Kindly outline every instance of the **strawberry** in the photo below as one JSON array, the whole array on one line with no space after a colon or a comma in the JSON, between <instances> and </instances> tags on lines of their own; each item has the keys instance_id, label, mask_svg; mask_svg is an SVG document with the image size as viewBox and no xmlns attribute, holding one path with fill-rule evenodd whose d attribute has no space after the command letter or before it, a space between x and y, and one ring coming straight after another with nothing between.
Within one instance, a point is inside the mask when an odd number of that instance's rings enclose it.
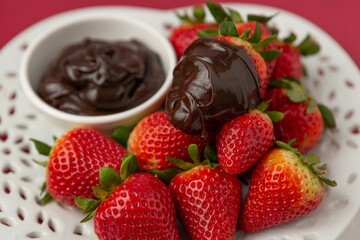
<instances>
[{"instance_id":1,"label":"strawberry","mask_svg":"<svg viewBox=\"0 0 360 240\"><path fill-rule=\"evenodd\" d=\"M104 166L108 166L116 169L120 169L122 157L128 153L124 148L109 137L102 133L96 130L88 128L75 128L68 131L57 140L52 148L46 144L33 139L40 154L49 156L48 161L43 163L46 168L46 189L48 193L42 200L45 203L52 198L63 204L71 206L76 206L74 199L78 196L90 198L95 198L91 186L95 185L98 181L98 177L99 169Z\"/></svg>"},{"instance_id":2,"label":"strawberry","mask_svg":"<svg viewBox=\"0 0 360 240\"><path fill-rule=\"evenodd\" d=\"M208 141L207 139L203 139L198 135L193 135L187 134L172 125L169 121L166 112L162 111L151 114L140 121L131 133L128 142L128 150L137 156L139 168L142 171L160 170L172 167L173 165L166 160L165 157L178 158L188 161L190 160L190 156L188 156L186 152L188 145L193 143L198 145L202 153Z\"/></svg>"},{"instance_id":3,"label":"strawberry","mask_svg":"<svg viewBox=\"0 0 360 240\"><path fill-rule=\"evenodd\" d=\"M278 148L273 149L267 153L255 167L253 170L250 183L249 191L246 197L239 221L240 229L246 232L254 232L266 228L289 222L316 209L323 200L325 188L324 183L330 186L336 186L336 182L329 180L324 177L326 173L326 164L320 163L320 159L313 155L304 157L288 145L282 142L277 142Z\"/></svg>"},{"instance_id":4,"label":"strawberry","mask_svg":"<svg viewBox=\"0 0 360 240\"><path fill-rule=\"evenodd\" d=\"M269 115L262 112L267 108L267 103L263 103L257 108L263 108L262 111L255 109L246 114L240 116L224 124L218 133L216 139L217 156L221 167L227 172L231 174L239 174L244 172L251 168L270 148L273 140L274 132L272 120L279 121L283 117L281 113L272 112L268 112Z\"/></svg>"},{"instance_id":5,"label":"strawberry","mask_svg":"<svg viewBox=\"0 0 360 240\"><path fill-rule=\"evenodd\" d=\"M148 173L135 173L137 170L137 161L135 155L129 154L124 157L122 166L119 173L113 169L108 167L104 167L100 169L99 177L100 187L93 187L95 195L100 199L96 200L85 198L76 198L76 203L84 212L88 214L81 222L89 221L94 215L94 231L100 240L104 240L111 239L116 240L125 239L167 239L171 240L180 239L177 228L174 203L169 189L159 179Z\"/></svg>"},{"instance_id":6,"label":"strawberry","mask_svg":"<svg viewBox=\"0 0 360 240\"><path fill-rule=\"evenodd\" d=\"M281 52L274 50L270 50L256 51L262 49L270 43L277 35L274 35L265 39L260 42L261 36L261 29L259 24L255 22L256 26L253 36L249 38L251 28L240 36L233 22L229 21L225 21L220 23L218 33L211 30L198 31L199 36L204 37L213 37L216 39L230 43L236 46L243 47L247 54L253 58L254 65L256 70L259 74L261 78L261 83L260 92L262 97L265 97L268 81L267 77L267 73L265 61L270 61L276 58Z\"/></svg>"},{"instance_id":7,"label":"strawberry","mask_svg":"<svg viewBox=\"0 0 360 240\"><path fill-rule=\"evenodd\" d=\"M323 132L324 124L332 129L336 126L335 121L330 111L323 105L317 104L315 100L307 95L304 89L298 81L290 78L286 78L275 81L271 81L269 86L273 88L268 91L266 98L269 102L269 110L278 111L284 113L284 118L280 121L274 123L275 137L282 141L289 141L292 139L296 139L296 143L294 146L302 153L306 152L312 148L319 140Z\"/></svg>"},{"instance_id":8,"label":"strawberry","mask_svg":"<svg viewBox=\"0 0 360 240\"><path fill-rule=\"evenodd\" d=\"M173 46L177 55L178 59L180 59L185 49L195 40L199 37L197 33L198 30L207 29L212 29L217 28L217 24L212 24L204 23L205 13L201 6L195 6L193 14L195 19L191 19L187 14L182 15L176 14L182 22L182 24L172 29L170 34L169 39Z\"/></svg>"},{"instance_id":9,"label":"strawberry","mask_svg":"<svg viewBox=\"0 0 360 240\"><path fill-rule=\"evenodd\" d=\"M208 1L207 4L209 10L219 25L219 31L214 31L214 29L204 30L199 30L198 34L203 37L215 37L220 35L219 39L231 43L235 45L244 47L248 54L254 58L254 62L262 80L260 92L263 99L265 96L269 79L272 73L267 71L267 66L269 66L269 71L272 71L274 67L276 58L281 53L276 48L276 46L273 40L276 38L277 34L273 35L270 30L265 27L266 22L270 20L273 16L269 17L265 17L253 15L248 16L248 22L244 23L240 14L234 10L228 9L229 14L223 9L221 5ZM247 40L251 45L239 40L238 37L242 40ZM231 36L237 38L225 37L225 36ZM261 20L264 24L257 22ZM264 61L268 62L269 64L265 63Z\"/></svg>"},{"instance_id":10,"label":"strawberry","mask_svg":"<svg viewBox=\"0 0 360 240\"><path fill-rule=\"evenodd\" d=\"M171 181L169 187L173 197L179 220L182 224L193 240L228 239L233 239L236 231L241 201L241 187L239 179L235 176L229 175L219 167L214 165L207 160L200 164L200 155L196 145L189 145L189 154L193 157L194 163L185 162L175 159L168 159L172 162L185 171L176 175Z\"/></svg>"},{"instance_id":11,"label":"strawberry","mask_svg":"<svg viewBox=\"0 0 360 240\"><path fill-rule=\"evenodd\" d=\"M305 36L307 37L297 46L295 46L291 43L297 38L293 33L283 41L276 42L278 49L282 51L276 62L275 69L272 76L271 75L271 80L274 80L286 77L294 78L295 79L300 80L304 72L303 66L301 62L301 55L306 56L317 53L320 49L319 45L311 40L309 35Z\"/></svg>"}]
</instances>

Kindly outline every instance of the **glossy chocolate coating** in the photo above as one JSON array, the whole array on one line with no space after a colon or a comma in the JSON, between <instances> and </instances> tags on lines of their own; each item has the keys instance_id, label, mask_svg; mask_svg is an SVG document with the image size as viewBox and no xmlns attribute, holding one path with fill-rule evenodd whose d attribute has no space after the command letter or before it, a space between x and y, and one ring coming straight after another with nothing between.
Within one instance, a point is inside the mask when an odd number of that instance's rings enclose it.
<instances>
[{"instance_id":1,"label":"glossy chocolate coating","mask_svg":"<svg viewBox=\"0 0 360 240\"><path fill-rule=\"evenodd\" d=\"M126 41L108 42L87 39L83 42L66 47L55 62L51 66L44 76L38 88L39 95L49 104L58 109L69 113L81 115L102 115L115 113L130 109L142 103L151 97L161 86L166 78L158 55L137 40Z\"/></svg>"},{"instance_id":2,"label":"glossy chocolate coating","mask_svg":"<svg viewBox=\"0 0 360 240\"><path fill-rule=\"evenodd\" d=\"M183 131L192 134L202 133L200 134L205 137L210 132L216 131L223 123L232 119L240 115L248 112L259 104L261 100L259 88L260 88L261 79L255 68L252 57L247 54L243 47L239 47L222 41L210 38L199 38L190 45L185 51L173 72L174 81L170 92L166 100L165 109L171 123L179 128Z\"/></svg>"}]
</instances>

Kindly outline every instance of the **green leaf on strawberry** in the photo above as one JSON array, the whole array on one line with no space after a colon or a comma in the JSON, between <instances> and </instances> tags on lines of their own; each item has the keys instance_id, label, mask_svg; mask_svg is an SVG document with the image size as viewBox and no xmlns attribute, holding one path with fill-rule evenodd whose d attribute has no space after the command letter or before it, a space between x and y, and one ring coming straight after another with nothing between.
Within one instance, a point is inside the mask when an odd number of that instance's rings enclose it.
<instances>
[{"instance_id":1,"label":"green leaf on strawberry","mask_svg":"<svg viewBox=\"0 0 360 240\"><path fill-rule=\"evenodd\" d=\"M293 43L296 39L296 36L292 31L289 36L283 39L283 42L289 43L289 44Z\"/></svg>"},{"instance_id":2,"label":"green leaf on strawberry","mask_svg":"<svg viewBox=\"0 0 360 240\"><path fill-rule=\"evenodd\" d=\"M99 172L99 181L102 188L103 189L108 192L112 192L122 181L122 179L119 173L113 169L109 167L102 167Z\"/></svg>"},{"instance_id":3,"label":"green leaf on strawberry","mask_svg":"<svg viewBox=\"0 0 360 240\"><path fill-rule=\"evenodd\" d=\"M267 102L262 102L255 108L258 110L266 114L270 118L272 122L277 122L282 120L284 116L284 114L280 112L276 111L266 111L266 110L269 106L269 101Z\"/></svg>"},{"instance_id":4,"label":"green leaf on strawberry","mask_svg":"<svg viewBox=\"0 0 360 240\"><path fill-rule=\"evenodd\" d=\"M280 121L284 118L284 114L280 112L276 111L266 111L265 113L269 116L272 122L276 122Z\"/></svg>"},{"instance_id":5,"label":"green leaf on strawberry","mask_svg":"<svg viewBox=\"0 0 360 240\"><path fill-rule=\"evenodd\" d=\"M203 22L203 21L205 17L205 12L202 6L201 5L199 6L195 6L193 12L193 14L197 22Z\"/></svg>"},{"instance_id":6,"label":"green leaf on strawberry","mask_svg":"<svg viewBox=\"0 0 360 240\"><path fill-rule=\"evenodd\" d=\"M156 176L166 184L168 185L172 178L183 171L187 171L197 166L202 165L207 165L213 169L218 166L218 162L216 154L216 150L211 147L212 146L207 145L204 150L205 160L201 161L199 150L196 144L190 144L188 147L188 153L191 158L193 163L188 162L178 159L166 157L166 159L178 168L173 168L162 170L154 170L149 172Z\"/></svg>"},{"instance_id":7,"label":"green leaf on strawberry","mask_svg":"<svg viewBox=\"0 0 360 240\"><path fill-rule=\"evenodd\" d=\"M228 8L229 13L231 18L234 23L243 23L244 21L240 13L235 10L234 10L230 8Z\"/></svg>"},{"instance_id":8,"label":"green leaf on strawberry","mask_svg":"<svg viewBox=\"0 0 360 240\"><path fill-rule=\"evenodd\" d=\"M275 34L271 36L264 39L265 40L260 41L257 43L253 43L252 45L255 50L259 50L269 45L277 36L277 34ZM280 51L278 50L273 50L276 51Z\"/></svg>"},{"instance_id":9,"label":"green leaf on strawberry","mask_svg":"<svg viewBox=\"0 0 360 240\"><path fill-rule=\"evenodd\" d=\"M195 18L191 18L187 13L182 14L175 12L176 16L180 19L180 21L185 23L192 24L203 23L205 18L205 12L202 6L200 5L196 5L198 6L194 6L193 11L193 17Z\"/></svg>"},{"instance_id":10,"label":"green leaf on strawberry","mask_svg":"<svg viewBox=\"0 0 360 240\"><path fill-rule=\"evenodd\" d=\"M195 165L199 165L201 162L200 154L199 151L198 147L194 144L190 144L188 147L188 151L189 155L193 161Z\"/></svg>"},{"instance_id":11,"label":"green leaf on strawberry","mask_svg":"<svg viewBox=\"0 0 360 240\"><path fill-rule=\"evenodd\" d=\"M257 107L256 105L256 109L262 112L265 112L266 110L269 106L269 102L261 102Z\"/></svg>"},{"instance_id":12,"label":"green leaf on strawberry","mask_svg":"<svg viewBox=\"0 0 360 240\"><path fill-rule=\"evenodd\" d=\"M247 30L242 33L239 37L240 39L245 40L248 38L249 38L249 36L252 30L253 29L249 28Z\"/></svg>"},{"instance_id":13,"label":"green leaf on strawberry","mask_svg":"<svg viewBox=\"0 0 360 240\"><path fill-rule=\"evenodd\" d=\"M111 135L112 139L114 139L114 140L125 148L127 147L127 142L129 138L130 134L130 130L128 128L120 126L120 127L115 128Z\"/></svg>"},{"instance_id":14,"label":"green leaf on strawberry","mask_svg":"<svg viewBox=\"0 0 360 240\"><path fill-rule=\"evenodd\" d=\"M37 148L38 153L45 156L49 156L51 150L51 146L50 146L47 144L43 142L39 141L35 139L29 139L34 143L36 150Z\"/></svg>"},{"instance_id":15,"label":"green leaf on strawberry","mask_svg":"<svg viewBox=\"0 0 360 240\"><path fill-rule=\"evenodd\" d=\"M297 46L297 50L302 54L300 55L306 56L318 53L320 49L320 45L315 42L311 41L310 35L308 34L301 43Z\"/></svg>"},{"instance_id":16,"label":"green leaf on strawberry","mask_svg":"<svg viewBox=\"0 0 360 240\"><path fill-rule=\"evenodd\" d=\"M38 165L43 166L41 167L46 167L47 165L47 161L40 161L33 159L31 160Z\"/></svg>"},{"instance_id":17,"label":"green leaf on strawberry","mask_svg":"<svg viewBox=\"0 0 360 240\"><path fill-rule=\"evenodd\" d=\"M220 23L219 30L220 34L224 36L230 36L239 37L239 34L233 22L231 21L224 21Z\"/></svg>"},{"instance_id":18,"label":"green leaf on strawberry","mask_svg":"<svg viewBox=\"0 0 360 240\"><path fill-rule=\"evenodd\" d=\"M137 165L137 159L135 155L130 153L126 155L125 155L122 161L121 167L120 170L120 176L121 182L125 181L125 179L138 170Z\"/></svg>"},{"instance_id":19,"label":"green leaf on strawberry","mask_svg":"<svg viewBox=\"0 0 360 240\"><path fill-rule=\"evenodd\" d=\"M266 62L272 61L273 60L277 58L282 52L281 50L262 50L264 51L259 51L259 53Z\"/></svg>"},{"instance_id":20,"label":"green leaf on strawberry","mask_svg":"<svg viewBox=\"0 0 360 240\"><path fill-rule=\"evenodd\" d=\"M306 114L310 114L316 111L317 107L318 109L317 103L313 98L309 98L307 101L307 103Z\"/></svg>"},{"instance_id":21,"label":"green leaf on strawberry","mask_svg":"<svg viewBox=\"0 0 360 240\"><path fill-rule=\"evenodd\" d=\"M173 178L178 174L182 172L184 172L180 169L176 168L167 168L169 169L161 170L154 170L149 172L156 177L157 177L168 186Z\"/></svg>"},{"instance_id":22,"label":"green leaf on strawberry","mask_svg":"<svg viewBox=\"0 0 360 240\"><path fill-rule=\"evenodd\" d=\"M178 159L166 157L166 159L177 167L185 171L191 169L194 165L194 164Z\"/></svg>"},{"instance_id":23,"label":"green leaf on strawberry","mask_svg":"<svg viewBox=\"0 0 360 240\"><path fill-rule=\"evenodd\" d=\"M326 106L322 104L319 104L317 105L323 117L324 123L325 126L331 129L337 128L336 127L336 122L334 117L330 109L326 107Z\"/></svg>"},{"instance_id":24,"label":"green leaf on strawberry","mask_svg":"<svg viewBox=\"0 0 360 240\"><path fill-rule=\"evenodd\" d=\"M254 21L262 23L264 25L265 25L274 17L279 13L276 13L271 16L265 16L261 15L249 14L247 17L248 22L250 21Z\"/></svg>"},{"instance_id":25,"label":"green leaf on strawberry","mask_svg":"<svg viewBox=\"0 0 360 240\"><path fill-rule=\"evenodd\" d=\"M46 192L46 194L40 199L40 203L41 205L45 205L52 201L53 199L53 198L50 194Z\"/></svg>"},{"instance_id":26,"label":"green leaf on strawberry","mask_svg":"<svg viewBox=\"0 0 360 240\"><path fill-rule=\"evenodd\" d=\"M203 30L197 30L197 33L199 37L214 37L219 36L219 31L216 29L207 29Z\"/></svg>"},{"instance_id":27,"label":"green leaf on strawberry","mask_svg":"<svg viewBox=\"0 0 360 240\"><path fill-rule=\"evenodd\" d=\"M206 4L209 10L217 22L218 23L222 23L220 22L231 20L231 18L222 7L221 5L210 1L206 1L208 2Z\"/></svg>"},{"instance_id":28,"label":"green leaf on strawberry","mask_svg":"<svg viewBox=\"0 0 360 240\"><path fill-rule=\"evenodd\" d=\"M93 190L96 197L101 198L107 198L109 196L109 192L108 192L101 187L92 187Z\"/></svg>"},{"instance_id":29,"label":"green leaf on strawberry","mask_svg":"<svg viewBox=\"0 0 360 240\"><path fill-rule=\"evenodd\" d=\"M209 160L210 162L214 163L218 163L217 155L216 150L215 148L209 145L208 144L205 148L204 152L205 158Z\"/></svg>"},{"instance_id":30,"label":"green leaf on strawberry","mask_svg":"<svg viewBox=\"0 0 360 240\"><path fill-rule=\"evenodd\" d=\"M258 43L261 39L262 32L261 29L260 25L256 22L256 24L254 32L252 36L252 38L251 36L248 40L248 42L253 43Z\"/></svg>"}]
</instances>

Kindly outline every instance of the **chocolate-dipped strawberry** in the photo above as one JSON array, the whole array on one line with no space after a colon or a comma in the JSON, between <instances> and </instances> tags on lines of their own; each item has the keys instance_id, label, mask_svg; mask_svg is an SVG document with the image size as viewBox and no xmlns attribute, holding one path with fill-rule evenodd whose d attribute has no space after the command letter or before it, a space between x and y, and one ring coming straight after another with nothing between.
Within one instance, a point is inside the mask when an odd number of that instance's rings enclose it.
<instances>
[{"instance_id":1,"label":"chocolate-dipped strawberry","mask_svg":"<svg viewBox=\"0 0 360 240\"><path fill-rule=\"evenodd\" d=\"M210 38L201 38L194 41L185 51L173 72L174 80L171 90L166 100L165 110L169 118L170 122L185 132L192 134L200 133L203 137L219 128L223 123L249 111L259 104L261 100L259 88L260 88L261 79L252 58L248 54L243 46L236 46L227 42Z\"/></svg>"}]
</instances>

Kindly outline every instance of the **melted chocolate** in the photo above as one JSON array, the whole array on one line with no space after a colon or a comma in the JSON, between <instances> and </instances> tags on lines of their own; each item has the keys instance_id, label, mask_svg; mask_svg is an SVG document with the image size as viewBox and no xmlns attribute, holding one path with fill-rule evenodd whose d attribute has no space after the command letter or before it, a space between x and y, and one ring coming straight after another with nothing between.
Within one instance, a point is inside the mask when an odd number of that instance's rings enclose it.
<instances>
[{"instance_id":1,"label":"melted chocolate","mask_svg":"<svg viewBox=\"0 0 360 240\"><path fill-rule=\"evenodd\" d=\"M243 47L239 47L219 40L208 38L199 38L190 45L185 51L173 72L174 79L171 91L167 97L166 102L165 109L171 123L179 128L183 131L192 134L201 133L202 137L207 137L207 133L216 131L223 123L232 119L240 115L248 112L259 104L261 100L259 89L261 81L260 77L254 66L253 60L246 52Z\"/></svg>"},{"instance_id":2,"label":"melted chocolate","mask_svg":"<svg viewBox=\"0 0 360 240\"><path fill-rule=\"evenodd\" d=\"M41 82L38 91L40 96L49 104L56 108L65 112L81 115L104 115L123 111L134 107L142 103L151 97L161 86L165 79L165 75L157 54L150 50L146 46L135 40L128 41L108 42L89 40L87 39L81 43L70 46L64 49L60 56L47 72Z\"/></svg>"}]
</instances>

